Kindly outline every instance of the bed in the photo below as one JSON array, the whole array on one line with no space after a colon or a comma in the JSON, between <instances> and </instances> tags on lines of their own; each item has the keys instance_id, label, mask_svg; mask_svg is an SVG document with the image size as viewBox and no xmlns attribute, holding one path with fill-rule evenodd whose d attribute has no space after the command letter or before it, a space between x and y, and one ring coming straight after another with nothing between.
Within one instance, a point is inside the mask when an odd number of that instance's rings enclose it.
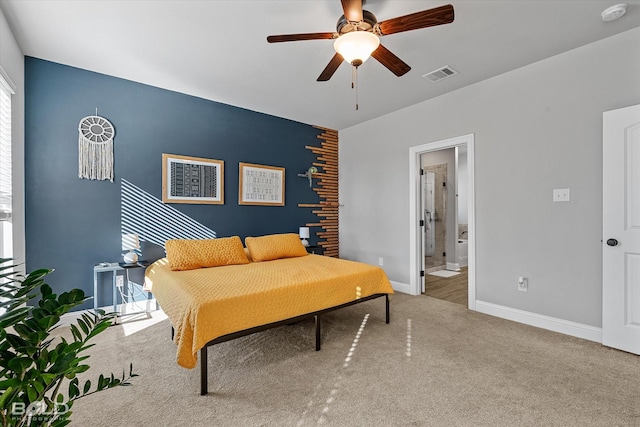
<instances>
[{"instance_id":1,"label":"bed","mask_svg":"<svg viewBox=\"0 0 640 427\"><path fill-rule=\"evenodd\" d=\"M196 368L199 352L201 372L201 395L208 393L207 363L207 347L219 343L313 316L316 321L316 350L320 350L320 316L327 312L372 299L384 297L386 311L385 322L389 323L389 296L394 292L382 268L362 263L306 253L296 233L246 238L246 250L238 237L197 241L166 241L167 257L154 262L145 271L145 287L151 291L171 322L174 341L177 347L177 364L188 369Z\"/></svg>"}]
</instances>

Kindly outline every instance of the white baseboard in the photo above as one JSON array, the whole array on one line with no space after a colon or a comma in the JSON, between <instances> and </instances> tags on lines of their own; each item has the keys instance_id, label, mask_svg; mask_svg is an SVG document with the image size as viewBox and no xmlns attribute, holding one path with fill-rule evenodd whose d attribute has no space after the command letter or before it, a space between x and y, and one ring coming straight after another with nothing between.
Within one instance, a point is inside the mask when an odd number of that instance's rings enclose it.
<instances>
[{"instance_id":1,"label":"white baseboard","mask_svg":"<svg viewBox=\"0 0 640 427\"><path fill-rule=\"evenodd\" d=\"M460 271L460 267L459 263L447 262L446 265L446 269L452 271Z\"/></svg>"},{"instance_id":2,"label":"white baseboard","mask_svg":"<svg viewBox=\"0 0 640 427\"><path fill-rule=\"evenodd\" d=\"M600 343L602 343L602 329L597 327L582 324L575 322L534 313L495 304L478 300L475 300L475 311L486 314L529 325L580 338ZM391 281L392 286L395 291L413 295L412 290L410 285L398 282Z\"/></svg>"},{"instance_id":3,"label":"white baseboard","mask_svg":"<svg viewBox=\"0 0 640 427\"><path fill-rule=\"evenodd\" d=\"M476 311L498 317L541 328L588 340L600 343L602 343L602 329L600 328L552 317L499 305L482 301L476 300Z\"/></svg>"},{"instance_id":4,"label":"white baseboard","mask_svg":"<svg viewBox=\"0 0 640 427\"><path fill-rule=\"evenodd\" d=\"M408 284L403 283L394 281L390 281L391 284L394 290L395 291L412 295L412 289L410 285Z\"/></svg>"}]
</instances>

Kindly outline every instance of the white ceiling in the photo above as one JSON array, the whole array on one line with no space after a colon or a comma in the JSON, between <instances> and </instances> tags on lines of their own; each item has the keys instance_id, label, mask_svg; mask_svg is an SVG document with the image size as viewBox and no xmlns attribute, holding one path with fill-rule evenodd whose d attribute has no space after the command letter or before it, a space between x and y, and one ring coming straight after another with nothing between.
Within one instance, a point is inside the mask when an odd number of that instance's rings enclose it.
<instances>
[{"instance_id":1,"label":"white ceiling","mask_svg":"<svg viewBox=\"0 0 640 427\"><path fill-rule=\"evenodd\" d=\"M31 56L127 79L293 120L340 130L391 112L635 27L640 26L640 0L625 0L629 7L626 15L617 21L603 22L600 15L604 9L619 2L615 0L455 0L448 1L366 0L365 9L374 13L379 21L451 3L455 10L455 21L450 24L386 36L381 39L382 44L411 66L413 70L398 78L372 58L359 68L359 110L355 112L355 94L351 87L351 67L344 62L328 83L315 81L334 53L331 39L267 44L266 35L334 31L342 10L340 0L298 0L282 1L260 0L139 1L135 0L0 0L0 5L25 55ZM435 84L421 76L446 64L460 73ZM619 52L636 56L640 52Z\"/></svg>"}]
</instances>

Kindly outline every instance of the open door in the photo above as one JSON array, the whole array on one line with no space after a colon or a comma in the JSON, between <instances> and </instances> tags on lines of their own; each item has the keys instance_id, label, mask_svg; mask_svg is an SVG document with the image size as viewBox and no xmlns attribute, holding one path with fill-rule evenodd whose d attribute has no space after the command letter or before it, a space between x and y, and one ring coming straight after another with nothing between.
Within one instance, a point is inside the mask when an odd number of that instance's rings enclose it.
<instances>
[{"instance_id":1,"label":"open door","mask_svg":"<svg viewBox=\"0 0 640 427\"><path fill-rule=\"evenodd\" d=\"M431 172L424 172L422 176L422 194L423 208L424 232L424 256L434 256L435 250L435 223L434 219L435 211L435 175Z\"/></svg>"},{"instance_id":2,"label":"open door","mask_svg":"<svg viewBox=\"0 0 640 427\"><path fill-rule=\"evenodd\" d=\"M435 253L435 174L432 172L422 171L421 178L421 237L422 243L421 247L422 251L421 253L422 271L426 273L426 257L433 257ZM422 288L422 292L425 292L425 283L423 279Z\"/></svg>"},{"instance_id":3,"label":"open door","mask_svg":"<svg viewBox=\"0 0 640 427\"><path fill-rule=\"evenodd\" d=\"M602 337L604 345L640 355L640 105L629 107L603 113L603 304Z\"/></svg>"}]
</instances>

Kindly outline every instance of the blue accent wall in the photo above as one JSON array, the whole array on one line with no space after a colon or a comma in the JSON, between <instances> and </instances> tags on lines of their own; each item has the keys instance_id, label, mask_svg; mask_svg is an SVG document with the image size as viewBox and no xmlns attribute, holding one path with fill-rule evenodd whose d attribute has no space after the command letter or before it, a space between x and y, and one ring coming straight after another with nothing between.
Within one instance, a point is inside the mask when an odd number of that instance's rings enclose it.
<instances>
[{"instance_id":1,"label":"blue accent wall","mask_svg":"<svg viewBox=\"0 0 640 427\"><path fill-rule=\"evenodd\" d=\"M171 204L176 209L214 231L218 237L237 235L241 237L297 231L298 227L318 220L310 209L298 208L297 203L316 203L318 199L306 180L297 176L310 166L316 157L305 146L318 144L317 136L321 131L309 125L150 86L30 57L25 57L25 152L26 260L28 269L51 268L56 270L48 279L56 293L78 287L89 295L93 295L93 266L100 261L121 261L120 218L122 178L155 197L162 199L162 153L224 160L224 205ZM115 128L114 149L114 182L78 179L78 124L83 117L95 114L97 107L99 115L110 121ZM285 206L238 206L239 162L285 167ZM112 303L101 294L100 306Z\"/></svg>"}]
</instances>

